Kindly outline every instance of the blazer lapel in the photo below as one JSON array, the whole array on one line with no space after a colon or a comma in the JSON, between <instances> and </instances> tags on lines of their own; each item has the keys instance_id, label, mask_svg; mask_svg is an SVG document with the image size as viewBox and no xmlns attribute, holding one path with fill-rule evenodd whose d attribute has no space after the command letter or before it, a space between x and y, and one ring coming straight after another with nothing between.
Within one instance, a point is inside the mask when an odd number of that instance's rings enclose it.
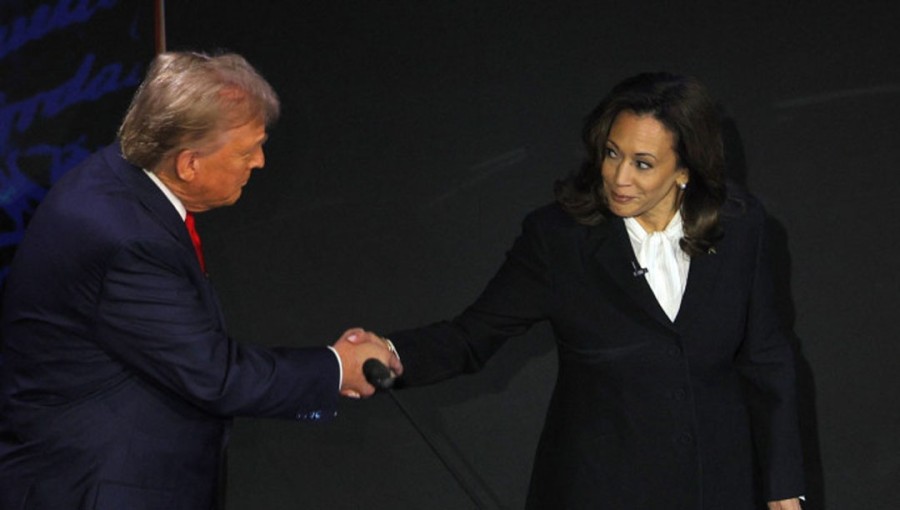
<instances>
[{"instance_id":1,"label":"blazer lapel","mask_svg":"<svg viewBox=\"0 0 900 510\"><path fill-rule=\"evenodd\" d=\"M675 326L662 309L643 275L636 272L639 268L626 230L622 219L617 217L609 219L602 224L591 228L587 243L587 250L590 257L598 261L608 277L636 304L639 309L667 328L674 330Z\"/></svg>"},{"instance_id":2,"label":"blazer lapel","mask_svg":"<svg viewBox=\"0 0 900 510\"><path fill-rule=\"evenodd\" d=\"M708 254L691 258L690 266L687 283L675 324L681 329L702 315L704 302L712 295L717 279L717 275L721 266L722 256L714 251Z\"/></svg>"},{"instance_id":3,"label":"blazer lapel","mask_svg":"<svg viewBox=\"0 0 900 510\"><path fill-rule=\"evenodd\" d=\"M118 143L107 148L106 157L108 163L115 173L125 184L129 189L133 190L140 201L166 230L193 252L193 245L187 230L177 211L168 199L141 169L125 161L121 154L121 150Z\"/></svg>"},{"instance_id":4,"label":"blazer lapel","mask_svg":"<svg viewBox=\"0 0 900 510\"><path fill-rule=\"evenodd\" d=\"M589 255L598 261L608 277L635 302L640 309L659 323L672 330L681 330L701 315L705 302L712 293L723 256L714 252L703 256L692 257L685 292L674 324L663 311L644 276L634 274L638 266L623 220L617 217L608 220L602 224L591 228L586 245Z\"/></svg>"}]
</instances>

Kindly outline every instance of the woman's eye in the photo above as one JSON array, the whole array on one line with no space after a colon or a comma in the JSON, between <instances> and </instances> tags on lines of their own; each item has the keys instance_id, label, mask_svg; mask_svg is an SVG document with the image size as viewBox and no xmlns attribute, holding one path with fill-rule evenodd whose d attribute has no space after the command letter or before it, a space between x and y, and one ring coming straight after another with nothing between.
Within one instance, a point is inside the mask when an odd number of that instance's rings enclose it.
<instances>
[{"instance_id":1,"label":"woman's eye","mask_svg":"<svg viewBox=\"0 0 900 510\"><path fill-rule=\"evenodd\" d=\"M615 150L611 148L608 147L604 149L604 155L605 157L614 158L618 155L617 154Z\"/></svg>"},{"instance_id":2,"label":"woman's eye","mask_svg":"<svg viewBox=\"0 0 900 510\"><path fill-rule=\"evenodd\" d=\"M635 163L638 169L645 170L652 168L652 165L644 161L637 160Z\"/></svg>"}]
</instances>

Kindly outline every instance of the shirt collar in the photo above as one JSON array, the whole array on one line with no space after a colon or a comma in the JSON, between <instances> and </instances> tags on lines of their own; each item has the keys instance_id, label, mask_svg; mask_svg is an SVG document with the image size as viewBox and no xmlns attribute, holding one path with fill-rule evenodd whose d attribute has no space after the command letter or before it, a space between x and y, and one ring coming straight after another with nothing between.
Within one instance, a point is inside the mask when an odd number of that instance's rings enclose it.
<instances>
[{"instance_id":1,"label":"shirt collar","mask_svg":"<svg viewBox=\"0 0 900 510\"><path fill-rule=\"evenodd\" d=\"M170 189L160 180L156 174L143 168L145 173L164 194L179 214L182 220L185 220L187 211L185 207L178 197L174 195Z\"/></svg>"},{"instance_id":2,"label":"shirt collar","mask_svg":"<svg viewBox=\"0 0 900 510\"><path fill-rule=\"evenodd\" d=\"M628 234L632 241L639 244L645 240L649 235L646 231L634 217L626 217L624 221ZM683 235L683 221L679 210L676 213L662 232L672 241L678 241Z\"/></svg>"}]
</instances>

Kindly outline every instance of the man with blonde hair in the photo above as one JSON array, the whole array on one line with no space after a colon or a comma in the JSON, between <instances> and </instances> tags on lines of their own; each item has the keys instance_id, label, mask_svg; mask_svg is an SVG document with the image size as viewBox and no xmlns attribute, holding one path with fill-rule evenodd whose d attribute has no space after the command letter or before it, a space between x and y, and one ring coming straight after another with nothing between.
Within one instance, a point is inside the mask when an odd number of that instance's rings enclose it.
<instances>
[{"instance_id":1,"label":"man with blonde hair","mask_svg":"<svg viewBox=\"0 0 900 510\"><path fill-rule=\"evenodd\" d=\"M59 181L40 205L19 248L7 280L0 329L5 345L0 401L0 510L35 508L154 509L209 509L221 506L223 457L232 416L270 417L322 422L335 416L338 396L370 396L374 391L360 370L365 359L376 358L398 373L403 369L384 343L361 329L348 330L333 346L317 348L268 348L236 342L227 335L218 301L207 275L193 214L236 203L253 170L263 166L267 127L279 117L279 100L270 86L242 57L232 54L164 53L154 60L119 129L119 141L95 154Z\"/></svg>"}]
</instances>

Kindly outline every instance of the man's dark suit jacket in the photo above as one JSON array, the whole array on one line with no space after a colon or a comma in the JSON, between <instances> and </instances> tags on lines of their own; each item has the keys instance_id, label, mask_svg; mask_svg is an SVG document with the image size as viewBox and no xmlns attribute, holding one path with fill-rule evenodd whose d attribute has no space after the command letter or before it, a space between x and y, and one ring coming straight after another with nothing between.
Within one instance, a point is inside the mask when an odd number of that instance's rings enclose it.
<instances>
[{"instance_id":1,"label":"man's dark suit jacket","mask_svg":"<svg viewBox=\"0 0 900 510\"><path fill-rule=\"evenodd\" d=\"M201 271L185 226L175 208L142 170L123 161L117 144L94 155L59 181L40 205L19 248L7 280L1 330L4 343L0 421L0 509L160 509L213 509L217 504L223 455L232 416L260 416L304 420L327 420L334 416L338 398L339 368L335 355L325 347L310 349L271 349L237 343L227 335L220 307L208 277Z\"/></svg>"},{"instance_id":2,"label":"man's dark suit jacket","mask_svg":"<svg viewBox=\"0 0 900 510\"><path fill-rule=\"evenodd\" d=\"M550 320L558 346L558 374L536 455L528 501L529 509L734 510L765 508L763 500L788 498L803 494L802 465L796 412L794 363L790 345L780 331L773 305L771 274L765 261L764 212L750 196L732 196L722 213L724 235L712 254L693 257L682 305L674 323L665 315L643 276L635 275L634 254L622 219L614 217L595 227L580 225L554 204L530 214L506 261L478 300L455 320L390 335L405 365L404 383L412 385L428 383L480 368L507 338L521 334L537 321Z\"/></svg>"}]
</instances>

